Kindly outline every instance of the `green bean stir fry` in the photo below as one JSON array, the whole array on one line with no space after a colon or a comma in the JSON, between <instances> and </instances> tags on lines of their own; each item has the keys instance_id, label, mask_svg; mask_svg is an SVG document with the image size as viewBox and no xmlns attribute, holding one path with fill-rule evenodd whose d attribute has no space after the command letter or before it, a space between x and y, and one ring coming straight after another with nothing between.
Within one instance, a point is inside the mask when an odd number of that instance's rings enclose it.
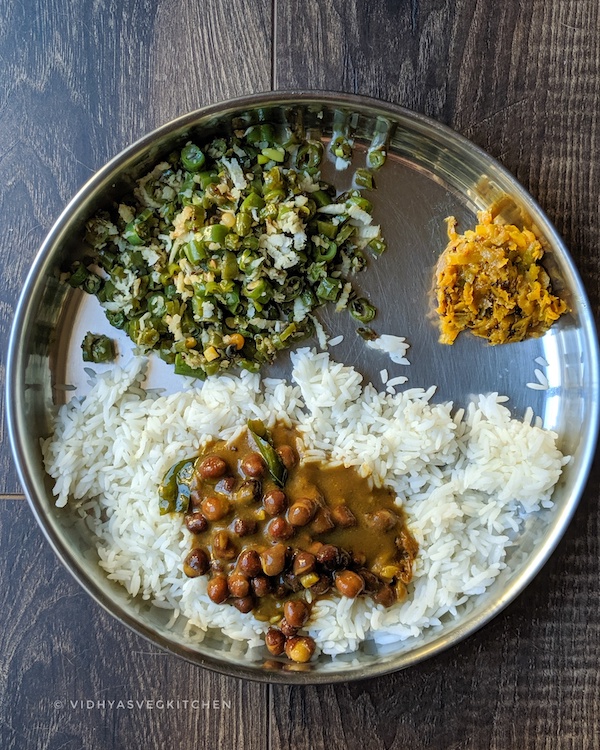
<instances>
[{"instance_id":1,"label":"green bean stir fry","mask_svg":"<svg viewBox=\"0 0 600 750\"><path fill-rule=\"evenodd\" d=\"M372 320L376 311L366 298L358 298L347 278L366 266L365 249L377 256L386 249L379 228L372 223L372 205L356 188L337 196L334 187L321 180L322 142L299 137L289 130L265 124L234 131L230 138L218 138L201 147L191 140L139 180L133 194L116 207L112 215L103 211L87 222L86 241L92 253L70 269L69 284L97 296L111 325L124 330L141 351L154 350L180 374L203 378L235 366L254 371L275 358L277 352L317 332L322 340L323 330L314 315L315 308L332 301L338 311L347 307L354 318L363 324ZM373 174L367 169L359 169L353 183L368 190L373 188Z\"/></svg>"}]
</instances>

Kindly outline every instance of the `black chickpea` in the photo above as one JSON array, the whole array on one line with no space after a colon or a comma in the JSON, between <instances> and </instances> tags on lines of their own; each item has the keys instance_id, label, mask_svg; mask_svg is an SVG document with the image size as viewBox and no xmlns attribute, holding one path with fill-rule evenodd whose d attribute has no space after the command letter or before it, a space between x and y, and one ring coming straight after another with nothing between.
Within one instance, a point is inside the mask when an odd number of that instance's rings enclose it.
<instances>
[{"instance_id":1,"label":"black chickpea","mask_svg":"<svg viewBox=\"0 0 600 750\"><path fill-rule=\"evenodd\" d=\"M356 518L348 506L344 504L341 504L332 509L331 513L333 519L338 526L342 528L348 528L356 526L357 522Z\"/></svg>"},{"instance_id":2,"label":"black chickpea","mask_svg":"<svg viewBox=\"0 0 600 750\"><path fill-rule=\"evenodd\" d=\"M325 533L333 529L336 526L328 509L322 507L317 510L311 527L314 533L319 534Z\"/></svg>"},{"instance_id":3,"label":"black chickpea","mask_svg":"<svg viewBox=\"0 0 600 750\"><path fill-rule=\"evenodd\" d=\"M228 586L231 596L238 598L242 598L248 596L250 592L250 580L246 575L234 572L228 576Z\"/></svg>"},{"instance_id":4,"label":"black chickpea","mask_svg":"<svg viewBox=\"0 0 600 750\"><path fill-rule=\"evenodd\" d=\"M310 590L313 596L319 596L323 595L328 592L331 587L331 579L326 575L321 575L318 581L311 586Z\"/></svg>"},{"instance_id":5,"label":"black chickpea","mask_svg":"<svg viewBox=\"0 0 600 750\"><path fill-rule=\"evenodd\" d=\"M220 456L206 456L196 468L197 473L204 479L215 479L223 476L227 470L227 464Z\"/></svg>"},{"instance_id":6,"label":"black chickpea","mask_svg":"<svg viewBox=\"0 0 600 750\"><path fill-rule=\"evenodd\" d=\"M251 583L252 589L254 593L258 598L262 598L266 596L271 593L272 589L272 584L270 578L264 575L257 575L251 579Z\"/></svg>"},{"instance_id":7,"label":"black chickpea","mask_svg":"<svg viewBox=\"0 0 600 750\"><path fill-rule=\"evenodd\" d=\"M366 569L360 569L357 573L361 576L364 582L364 589L367 594L372 594L378 591L381 586L382 582L380 578L377 575Z\"/></svg>"},{"instance_id":8,"label":"black chickpea","mask_svg":"<svg viewBox=\"0 0 600 750\"><path fill-rule=\"evenodd\" d=\"M406 584L412 579L412 563L418 547L404 526L402 512L393 505L393 495L387 490L378 494L357 477L345 476L336 468L303 466L290 433L276 426L268 437L269 441L285 434L285 444L271 444L289 473L288 478L280 476L249 433L230 443L221 440L197 461L190 485L190 511L181 518L202 547L193 548L184 560L184 572L191 577L206 575L208 596L214 603L231 605L244 614L257 609L257 618L275 623L264 636L267 650L273 657L287 656L292 663L283 668L306 670L317 646L312 638L298 635L309 620L313 601L332 592L352 599L366 593L376 604L389 607L406 597ZM393 558L395 572L386 571L386 584L374 571Z\"/></svg>"},{"instance_id":9,"label":"black chickpea","mask_svg":"<svg viewBox=\"0 0 600 750\"><path fill-rule=\"evenodd\" d=\"M282 582L278 582L273 585L272 592L274 598L280 600L285 599L288 595L289 591L287 587Z\"/></svg>"},{"instance_id":10,"label":"black chickpea","mask_svg":"<svg viewBox=\"0 0 600 750\"><path fill-rule=\"evenodd\" d=\"M258 478L263 476L266 468L265 461L259 453L253 452L247 454L242 460L241 465L241 469L246 476L253 478Z\"/></svg>"},{"instance_id":11,"label":"black chickpea","mask_svg":"<svg viewBox=\"0 0 600 750\"><path fill-rule=\"evenodd\" d=\"M294 450L290 445L284 444L276 448L276 452L279 457L287 470L289 470L295 466L297 462L296 452Z\"/></svg>"},{"instance_id":12,"label":"black chickpea","mask_svg":"<svg viewBox=\"0 0 600 750\"><path fill-rule=\"evenodd\" d=\"M288 504L286 494L279 489L274 489L264 495L262 502L266 513L272 517L282 514L287 508Z\"/></svg>"},{"instance_id":13,"label":"black chickpea","mask_svg":"<svg viewBox=\"0 0 600 750\"><path fill-rule=\"evenodd\" d=\"M259 498L261 491L261 482L256 479L246 479L235 492L235 499L236 503L244 505L250 504L254 502Z\"/></svg>"},{"instance_id":14,"label":"black chickpea","mask_svg":"<svg viewBox=\"0 0 600 750\"><path fill-rule=\"evenodd\" d=\"M234 522L232 526L232 530L237 536L242 537L249 536L255 534L257 529L257 522L253 519L247 519L237 518Z\"/></svg>"},{"instance_id":15,"label":"black chickpea","mask_svg":"<svg viewBox=\"0 0 600 750\"><path fill-rule=\"evenodd\" d=\"M207 589L207 596L215 603L220 604L226 601L229 595L229 591L226 577L222 575L217 575L208 582Z\"/></svg>"},{"instance_id":16,"label":"black chickpea","mask_svg":"<svg viewBox=\"0 0 600 750\"><path fill-rule=\"evenodd\" d=\"M282 632L275 628L270 628L265 635L265 644L270 654L276 656L281 655L284 651L286 638Z\"/></svg>"},{"instance_id":17,"label":"black chickpea","mask_svg":"<svg viewBox=\"0 0 600 750\"><path fill-rule=\"evenodd\" d=\"M290 538L294 535L294 528L283 517L276 517L268 524L267 532L270 538L274 540L280 540L278 539L286 540Z\"/></svg>"},{"instance_id":18,"label":"black chickpea","mask_svg":"<svg viewBox=\"0 0 600 750\"><path fill-rule=\"evenodd\" d=\"M376 604L380 604L387 608L393 605L396 600L396 596L394 590L389 584L385 584L373 595L373 599Z\"/></svg>"},{"instance_id":19,"label":"black chickpea","mask_svg":"<svg viewBox=\"0 0 600 750\"><path fill-rule=\"evenodd\" d=\"M202 512L206 519L210 521L218 521L225 517L231 510L231 505L227 498L220 496L209 496L204 499L201 504Z\"/></svg>"},{"instance_id":20,"label":"black chickpea","mask_svg":"<svg viewBox=\"0 0 600 750\"><path fill-rule=\"evenodd\" d=\"M351 556L352 560L352 564L357 567L363 567L366 563L366 555L361 551L353 551Z\"/></svg>"},{"instance_id":21,"label":"black chickpea","mask_svg":"<svg viewBox=\"0 0 600 750\"><path fill-rule=\"evenodd\" d=\"M286 563L287 547L281 543L278 543L260 553L261 563L262 569L265 575L270 576L277 576L284 570Z\"/></svg>"},{"instance_id":22,"label":"black chickpea","mask_svg":"<svg viewBox=\"0 0 600 750\"><path fill-rule=\"evenodd\" d=\"M324 544L319 550L316 555L316 560L325 570L332 571L343 567L341 557L340 549L334 545L328 544Z\"/></svg>"},{"instance_id":23,"label":"black chickpea","mask_svg":"<svg viewBox=\"0 0 600 750\"><path fill-rule=\"evenodd\" d=\"M305 602L299 599L285 601L284 608L284 617L291 627L301 628L306 623L309 618L310 614L309 608Z\"/></svg>"},{"instance_id":24,"label":"black chickpea","mask_svg":"<svg viewBox=\"0 0 600 750\"><path fill-rule=\"evenodd\" d=\"M219 530L214 534L212 542L212 550L215 557L225 560L231 560L235 558L237 554L236 549L227 531L223 530Z\"/></svg>"},{"instance_id":25,"label":"black chickpea","mask_svg":"<svg viewBox=\"0 0 600 750\"><path fill-rule=\"evenodd\" d=\"M253 597L249 595L241 598L236 598L232 600L232 605L242 613L248 613L253 609L254 605L254 601Z\"/></svg>"},{"instance_id":26,"label":"black chickpea","mask_svg":"<svg viewBox=\"0 0 600 750\"><path fill-rule=\"evenodd\" d=\"M339 572L335 576L335 586L341 595L351 598L354 598L362 592L364 588L364 582L360 575L350 570L344 570Z\"/></svg>"},{"instance_id":27,"label":"black chickpea","mask_svg":"<svg viewBox=\"0 0 600 750\"><path fill-rule=\"evenodd\" d=\"M208 525L207 519L206 519L201 512L196 512L185 515L185 525L190 532L194 534L198 534L203 532L207 529Z\"/></svg>"},{"instance_id":28,"label":"black chickpea","mask_svg":"<svg viewBox=\"0 0 600 750\"><path fill-rule=\"evenodd\" d=\"M291 525L298 527L306 526L312 519L314 517L317 510L317 504L315 500L311 498L300 498L289 508L288 515L288 520Z\"/></svg>"},{"instance_id":29,"label":"black chickpea","mask_svg":"<svg viewBox=\"0 0 600 750\"><path fill-rule=\"evenodd\" d=\"M287 589L295 593L303 590L303 585L299 578L291 572L286 572L282 574L282 580Z\"/></svg>"},{"instance_id":30,"label":"black chickpea","mask_svg":"<svg viewBox=\"0 0 600 750\"><path fill-rule=\"evenodd\" d=\"M296 635L298 629L290 624L284 616L279 624L279 626L283 634L287 637L291 637Z\"/></svg>"},{"instance_id":31,"label":"black chickpea","mask_svg":"<svg viewBox=\"0 0 600 750\"><path fill-rule=\"evenodd\" d=\"M237 565L240 571L244 574L250 577L254 577L262 572L261 561L260 557L257 551L253 549L246 549L241 552L238 558Z\"/></svg>"},{"instance_id":32,"label":"black chickpea","mask_svg":"<svg viewBox=\"0 0 600 750\"><path fill-rule=\"evenodd\" d=\"M286 640L285 647L285 654L293 661L299 663L306 663L311 659L315 651L316 644L314 640L308 636L294 636Z\"/></svg>"},{"instance_id":33,"label":"black chickpea","mask_svg":"<svg viewBox=\"0 0 600 750\"><path fill-rule=\"evenodd\" d=\"M295 575L300 576L311 572L315 569L316 561L316 556L307 551L299 550L296 554L294 558L292 570Z\"/></svg>"},{"instance_id":34,"label":"black chickpea","mask_svg":"<svg viewBox=\"0 0 600 750\"><path fill-rule=\"evenodd\" d=\"M365 518L370 526L377 531L383 532L388 531L395 527L399 520L397 515L391 511L386 509L381 509L371 514L366 514Z\"/></svg>"},{"instance_id":35,"label":"black chickpea","mask_svg":"<svg viewBox=\"0 0 600 750\"><path fill-rule=\"evenodd\" d=\"M206 551L201 548L193 548L188 554L185 559L183 565L185 575L191 578L206 574L210 568L210 559Z\"/></svg>"},{"instance_id":36,"label":"black chickpea","mask_svg":"<svg viewBox=\"0 0 600 750\"><path fill-rule=\"evenodd\" d=\"M235 484L236 479L232 476L224 476L215 486L215 490L216 492L228 495L231 494Z\"/></svg>"}]
</instances>

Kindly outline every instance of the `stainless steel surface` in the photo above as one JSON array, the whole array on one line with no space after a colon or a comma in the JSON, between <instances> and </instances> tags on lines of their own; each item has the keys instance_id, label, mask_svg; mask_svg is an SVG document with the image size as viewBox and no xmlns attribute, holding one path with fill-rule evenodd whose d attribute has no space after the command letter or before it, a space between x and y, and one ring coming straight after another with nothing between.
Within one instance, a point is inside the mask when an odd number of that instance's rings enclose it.
<instances>
[{"instance_id":1,"label":"stainless steel surface","mask_svg":"<svg viewBox=\"0 0 600 750\"><path fill-rule=\"evenodd\" d=\"M38 521L61 560L88 592L113 615L152 641L206 667L234 675L280 682L334 682L377 675L414 664L463 639L498 613L531 581L561 538L581 495L593 456L598 424L598 350L595 326L581 282L564 245L537 204L500 165L475 146L443 126L395 106L353 96L312 92L288 92L250 97L212 106L178 119L140 140L99 171L67 206L41 248L23 290L10 338L7 380L7 408L10 436L22 484ZM86 384L79 348L83 330L108 326L95 300L73 292L60 282L60 269L81 251L81 229L86 219L98 208L109 203L164 154L183 142L191 134L201 140L231 128L231 120L297 122L320 129L328 140L335 112L351 115L356 143L355 165L361 164L379 118L390 125L391 138L387 165L376 175L377 189L372 195L375 220L381 224L390 249L357 280L373 299L380 312L374 326L378 332L407 336L411 367L394 366L386 357L365 349L347 315L326 311L322 319L331 336L343 332L345 340L331 355L355 366L378 386L380 369L409 376L408 387L438 385L437 398L465 406L474 393L497 391L510 397L509 406L518 417L529 404L560 437L560 448L573 456L555 493L555 505L531 522L510 558L510 564L472 610L444 628L386 654L358 653L356 660L321 661L309 671L265 671L259 663L242 662L234 645L215 637L195 646L166 627L168 616L144 602L130 601L122 588L106 580L90 551L90 542L76 533L68 509L57 510L52 503L51 485L43 470L38 438L49 434L51 409L66 393L53 387L68 382L77 385L77 394L85 392ZM440 346L431 313L430 287L433 267L446 242L444 217L455 214L462 229L474 224L475 212L503 198L505 217L530 223L547 244L546 266L572 309L542 339L492 348L466 334L452 347ZM548 391L533 391L525 386L534 379L535 358L541 356L547 361ZM150 383L176 388L177 381L160 362L151 372ZM345 188L352 171L334 173L331 164L325 176ZM286 375L289 371L285 354L268 374Z\"/></svg>"}]
</instances>

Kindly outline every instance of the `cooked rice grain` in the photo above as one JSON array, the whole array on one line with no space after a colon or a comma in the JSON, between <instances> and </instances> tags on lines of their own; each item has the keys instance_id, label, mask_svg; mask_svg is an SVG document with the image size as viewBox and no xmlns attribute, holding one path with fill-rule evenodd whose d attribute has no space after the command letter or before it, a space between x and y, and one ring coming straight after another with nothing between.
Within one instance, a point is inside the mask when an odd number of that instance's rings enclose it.
<instances>
[{"instance_id":1,"label":"cooked rice grain","mask_svg":"<svg viewBox=\"0 0 600 750\"><path fill-rule=\"evenodd\" d=\"M141 390L145 365L141 358L96 378L91 391L85 399L74 398L59 410L53 435L42 444L46 470L55 480L56 503L60 508L69 502L93 537L102 569L130 593L173 611L173 624L181 612L193 629L196 642L212 627L235 640L246 641L249 648L260 646L266 625L232 607L214 604L206 594L207 577L187 579L181 565L191 537L177 515L160 516L156 499L160 480L172 463L197 452L203 443L214 437L233 437L249 417L295 425L304 437L306 461L326 460L355 468L378 485L387 484L395 490L420 547L407 600L386 610L367 598L332 598L317 601L308 629L322 652L333 655L355 651L366 639L366 650L421 636L426 631L462 614L504 569L507 549L516 542L525 515L551 505L551 495L566 460L556 446L556 434L542 429L528 409L523 422L512 418L498 393L480 397L465 410L431 402L435 389L410 389L395 395L380 393L354 369L332 361L327 353L303 350L293 354L293 384L245 373L207 380L203 387L167 396Z\"/></svg>"}]
</instances>

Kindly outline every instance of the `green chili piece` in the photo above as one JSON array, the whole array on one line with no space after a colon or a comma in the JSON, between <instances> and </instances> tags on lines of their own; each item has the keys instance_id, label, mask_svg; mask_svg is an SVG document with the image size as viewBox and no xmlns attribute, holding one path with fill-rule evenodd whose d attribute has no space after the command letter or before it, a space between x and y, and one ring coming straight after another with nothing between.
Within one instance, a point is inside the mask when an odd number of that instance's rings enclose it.
<instances>
[{"instance_id":1,"label":"green chili piece","mask_svg":"<svg viewBox=\"0 0 600 750\"><path fill-rule=\"evenodd\" d=\"M357 206L361 209L369 213L371 212L373 208L372 203L362 196L357 191L353 191L353 194L349 197L348 202L349 203Z\"/></svg>"},{"instance_id":2,"label":"green chili piece","mask_svg":"<svg viewBox=\"0 0 600 750\"><path fill-rule=\"evenodd\" d=\"M203 228L203 237L206 242L221 244L224 242L225 238L229 231L229 228L222 224L213 224Z\"/></svg>"},{"instance_id":3,"label":"green chili piece","mask_svg":"<svg viewBox=\"0 0 600 750\"><path fill-rule=\"evenodd\" d=\"M134 342L138 345L149 349L154 347L160 339L160 333L154 328L148 325L142 329L138 329L137 337Z\"/></svg>"},{"instance_id":4,"label":"green chili piece","mask_svg":"<svg viewBox=\"0 0 600 750\"><path fill-rule=\"evenodd\" d=\"M192 264L197 265L203 260L207 259L207 254L204 241L195 239L191 239L188 243L185 243L182 247L184 253L187 258Z\"/></svg>"},{"instance_id":5,"label":"green chili piece","mask_svg":"<svg viewBox=\"0 0 600 750\"><path fill-rule=\"evenodd\" d=\"M350 224L344 224L338 233L335 239L336 244L339 246L341 245L354 234L355 230L354 226Z\"/></svg>"},{"instance_id":6,"label":"green chili piece","mask_svg":"<svg viewBox=\"0 0 600 750\"><path fill-rule=\"evenodd\" d=\"M367 246L374 254L378 256L382 254L386 250L386 245L384 241L380 239L374 239L369 242Z\"/></svg>"},{"instance_id":7,"label":"green chili piece","mask_svg":"<svg viewBox=\"0 0 600 750\"><path fill-rule=\"evenodd\" d=\"M164 287L164 293L166 298L171 301L176 299L178 293L176 285L171 283L167 283Z\"/></svg>"},{"instance_id":8,"label":"green chili piece","mask_svg":"<svg viewBox=\"0 0 600 750\"><path fill-rule=\"evenodd\" d=\"M281 332L280 337L280 341L284 342L289 338L296 332L297 328L296 323L292 322Z\"/></svg>"},{"instance_id":9,"label":"green chili piece","mask_svg":"<svg viewBox=\"0 0 600 750\"><path fill-rule=\"evenodd\" d=\"M241 243L241 238L238 234L231 230L226 236L223 245L227 250L233 251L237 251Z\"/></svg>"},{"instance_id":10,"label":"green chili piece","mask_svg":"<svg viewBox=\"0 0 600 750\"><path fill-rule=\"evenodd\" d=\"M330 196L323 190L320 189L311 193L311 197L315 202L318 207L322 207L328 205L332 203Z\"/></svg>"},{"instance_id":11,"label":"green chili piece","mask_svg":"<svg viewBox=\"0 0 600 750\"><path fill-rule=\"evenodd\" d=\"M251 249L244 249L237 261L239 268L242 273L247 273L251 270L251 265L257 261L261 257L254 253Z\"/></svg>"},{"instance_id":12,"label":"green chili piece","mask_svg":"<svg viewBox=\"0 0 600 750\"><path fill-rule=\"evenodd\" d=\"M107 301L112 301L113 297L116 292L116 288L111 280L107 280L99 290L96 294L97 297L100 302L103 303Z\"/></svg>"},{"instance_id":13,"label":"green chili piece","mask_svg":"<svg viewBox=\"0 0 600 750\"><path fill-rule=\"evenodd\" d=\"M338 249L338 245L333 241L328 243L327 247L319 247L318 252L315 258L317 262L331 262L335 257L337 253Z\"/></svg>"},{"instance_id":14,"label":"green chili piece","mask_svg":"<svg viewBox=\"0 0 600 750\"><path fill-rule=\"evenodd\" d=\"M240 211L246 211L250 212L254 208L260 209L265 205L265 201L263 197L256 192L252 191L243 201L240 207Z\"/></svg>"},{"instance_id":15,"label":"green chili piece","mask_svg":"<svg viewBox=\"0 0 600 750\"><path fill-rule=\"evenodd\" d=\"M342 283L340 279L327 276L319 284L316 291L317 297L320 299L328 301L336 301L341 293Z\"/></svg>"},{"instance_id":16,"label":"green chili piece","mask_svg":"<svg viewBox=\"0 0 600 750\"><path fill-rule=\"evenodd\" d=\"M265 201L267 205L261 210L261 215L266 215L269 210L273 208L270 204L277 204L283 201L286 197L286 191L282 188L277 188L273 189L267 190L264 194Z\"/></svg>"},{"instance_id":17,"label":"green chili piece","mask_svg":"<svg viewBox=\"0 0 600 750\"><path fill-rule=\"evenodd\" d=\"M164 515L168 513L177 512L185 513L188 509L191 495L190 485L193 477L196 457L185 459L172 466L166 473L158 490L159 498L159 509L160 515Z\"/></svg>"},{"instance_id":18,"label":"green chili piece","mask_svg":"<svg viewBox=\"0 0 600 750\"><path fill-rule=\"evenodd\" d=\"M88 270L83 263L78 262L73 266L74 270L70 274L68 280L69 285L74 288L81 287L85 282L90 272Z\"/></svg>"},{"instance_id":19,"label":"green chili piece","mask_svg":"<svg viewBox=\"0 0 600 750\"><path fill-rule=\"evenodd\" d=\"M268 159L276 162L281 163L285 161L285 149L278 147L270 147L262 149L262 155Z\"/></svg>"},{"instance_id":20,"label":"green chili piece","mask_svg":"<svg viewBox=\"0 0 600 750\"><path fill-rule=\"evenodd\" d=\"M248 128L245 134L245 138L248 143L253 145L261 142L261 129L259 125L255 125Z\"/></svg>"},{"instance_id":21,"label":"green chili piece","mask_svg":"<svg viewBox=\"0 0 600 750\"><path fill-rule=\"evenodd\" d=\"M265 123L260 126L260 130L261 142L272 143L276 141L274 129L271 124Z\"/></svg>"},{"instance_id":22,"label":"green chili piece","mask_svg":"<svg viewBox=\"0 0 600 750\"><path fill-rule=\"evenodd\" d=\"M351 160L352 154L352 148L347 138L342 135L340 135L332 140L330 147L333 154L337 157L347 161Z\"/></svg>"},{"instance_id":23,"label":"green chili piece","mask_svg":"<svg viewBox=\"0 0 600 750\"><path fill-rule=\"evenodd\" d=\"M263 305L270 299L272 291L271 287L265 279L261 279L252 281L245 285L243 292L246 297Z\"/></svg>"},{"instance_id":24,"label":"green chili piece","mask_svg":"<svg viewBox=\"0 0 600 750\"><path fill-rule=\"evenodd\" d=\"M322 160L323 148L321 141L308 141L300 147L297 152L295 162L297 167L301 169L308 168L314 168L318 167Z\"/></svg>"},{"instance_id":25,"label":"green chili piece","mask_svg":"<svg viewBox=\"0 0 600 750\"><path fill-rule=\"evenodd\" d=\"M200 148L193 143L187 143L181 151L181 161L185 169L191 172L199 172L205 164L206 159L204 154Z\"/></svg>"},{"instance_id":26,"label":"green chili piece","mask_svg":"<svg viewBox=\"0 0 600 750\"><path fill-rule=\"evenodd\" d=\"M356 185L370 190L373 189L373 178L372 173L365 169L360 168L356 170L354 177L354 181Z\"/></svg>"},{"instance_id":27,"label":"green chili piece","mask_svg":"<svg viewBox=\"0 0 600 750\"><path fill-rule=\"evenodd\" d=\"M256 429L260 431L264 430L263 435L268 435L263 423L258 420L250 420L248 423L248 430L267 465L267 467L273 479L278 486L283 487L287 478L287 470L284 465L272 444L266 437L259 434Z\"/></svg>"},{"instance_id":28,"label":"green chili piece","mask_svg":"<svg viewBox=\"0 0 600 750\"><path fill-rule=\"evenodd\" d=\"M310 309L314 307L319 303L314 292L310 289L306 289L301 293L300 298L303 305Z\"/></svg>"},{"instance_id":29,"label":"green chili piece","mask_svg":"<svg viewBox=\"0 0 600 750\"><path fill-rule=\"evenodd\" d=\"M118 329L123 329L127 323L127 319L123 311L117 311L113 312L106 309L105 315L109 323L114 327Z\"/></svg>"},{"instance_id":30,"label":"green chili piece","mask_svg":"<svg viewBox=\"0 0 600 750\"><path fill-rule=\"evenodd\" d=\"M317 232L322 235L329 239L335 239L338 231L338 226L328 221L317 219L316 224Z\"/></svg>"},{"instance_id":31,"label":"green chili piece","mask_svg":"<svg viewBox=\"0 0 600 750\"><path fill-rule=\"evenodd\" d=\"M106 249L101 249L98 253L97 259L98 261L98 265L106 271L110 272L116 263L116 255L112 252Z\"/></svg>"},{"instance_id":32,"label":"green chili piece","mask_svg":"<svg viewBox=\"0 0 600 750\"><path fill-rule=\"evenodd\" d=\"M82 289L89 294L97 294L100 290L103 284L103 280L93 272L89 271L85 280L81 286Z\"/></svg>"},{"instance_id":33,"label":"green chili piece","mask_svg":"<svg viewBox=\"0 0 600 750\"><path fill-rule=\"evenodd\" d=\"M98 363L112 361L115 357L115 351L114 342L108 336L101 334L95 334L87 332L81 345L82 351L82 356L84 361Z\"/></svg>"},{"instance_id":34,"label":"green chili piece","mask_svg":"<svg viewBox=\"0 0 600 750\"><path fill-rule=\"evenodd\" d=\"M372 321L376 315L376 309L364 298L356 298L350 304L350 314L359 321L365 323Z\"/></svg>"},{"instance_id":35,"label":"green chili piece","mask_svg":"<svg viewBox=\"0 0 600 750\"><path fill-rule=\"evenodd\" d=\"M282 170L280 166L274 166L264 174L264 187L268 190L280 189L284 187L284 178Z\"/></svg>"},{"instance_id":36,"label":"green chili piece","mask_svg":"<svg viewBox=\"0 0 600 750\"><path fill-rule=\"evenodd\" d=\"M174 370L175 374L197 378L201 380L206 380L206 371L202 368L192 368L185 360L182 354L178 353L175 357Z\"/></svg>"},{"instance_id":37,"label":"green chili piece","mask_svg":"<svg viewBox=\"0 0 600 750\"><path fill-rule=\"evenodd\" d=\"M375 149L369 150L367 154L367 162L369 167L373 169L378 169L382 167L386 160L386 153L384 147L380 147Z\"/></svg>"},{"instance_id":38,"label":"green chili piece","mask_svg":"<svg viewBox=\"0 0 600 750\"><path fill-rule=\"evenodd\" d=\"M154 317L161 318L167 314L166 299L164 295L160 293L154 293L149 296L147 300L147 308L153 318Z\"/></svg>"},{"instance_id":39,"label":"green chili piece","mask_svg":"<svg viewBox=\"0 0 600 750\"><path fill-rule=\"evenodd\" d=\"M149 230L146 222L152 215L152 210L145 210L136 218L127 224L123 233L124 239L130 244L136 246L143 245L149 237Z\"/></svg>"},{"instance_id":40,"label":"green chili piece","mask_svg":"<svg viewBox=\"0 0 600 750\"><path fill-rule=\"evenodd\" d=\"M243 369L253 373L259 372L260 368L260 363L251 360L246 358L243 358L238 361L238 365Z\"/></svg>"},{"instance_id":41,"label":"green chili piece","mask_svg":"<svg viewBox=\"0 0 600 750\"><path fill-rule=\"evenodd\" d=\"M236 215L236 220L234 228L235 231L238 236L243 237L247 236L250 232L252 227L253 219L250 213L242 210Z\"/></svg>"},{"instance_id":42,"label":"green chili piece","mask_svg":"<svg viewBox=\"0 0 600 750\"><path fill-rule=\"evenodd\" d=\"M211 170L198 173L198 177L200 186L204 191L210 185L218 182L218 174L215 170Z\"/></svg>"},{"instance_id":43,"label":"green chili piece","mask_svg":"<svg viewBox=\"0 0 600 750\"><path fill-rule=\"evenodd\" d=\"M235 279L239 272L238 266L235 253L226 250L223 254L221 261L221 275L222 279L227 280Z\"/></svg>"}]
</instances>

